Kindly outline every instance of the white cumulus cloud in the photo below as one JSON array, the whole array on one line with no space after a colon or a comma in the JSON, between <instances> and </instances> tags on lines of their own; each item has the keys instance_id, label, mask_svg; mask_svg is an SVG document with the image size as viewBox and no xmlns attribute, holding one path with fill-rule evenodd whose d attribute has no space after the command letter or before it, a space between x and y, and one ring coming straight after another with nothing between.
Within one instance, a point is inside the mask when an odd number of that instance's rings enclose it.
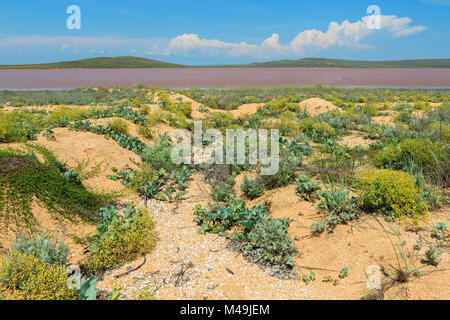
<instances>
[{"instance_id":1,"label":"white cumulus cloud","mask_svg":"<svg viewBox=\"0 0 450 320\"><path fill-rule=\"evenodd\" d=\"M331 22L325 32L314 29L306 30L301 32L289 43L284 45L280 43L280 39L279 35L275 33L258 45L243 42L239 43L225 42L215 39L202 39L196 34L183 34L171 39L169 46L166 49L167 52L174 53L186 52L198 50L212 54L216 53L227 54L234 56L270 57L281 56L294 56L304 55L311 51L320 51L334 46L354 48L367 48L372 46L361 43L361 40L371 34L378 31L377 29L370 29L367 27L370 17L366 16L355 22L350 22L346 20L341 23ZM412 20L408 17L399 18L395 15L387 16L382 14L380 23L381 29L396 37L406 36L418 33L427 29L423 26L411 26Z\"/></svg>"},{"instance_id":2,"label":"white cumulus cloud","mask_svg":"<svg viewBox=\"0 0 450 320\"><path fill-rule=\"evenodd\" d=\"M244 56L255 58L297 57L309 55L333 47L343 47L359 49L373 47L369 44L363 43L363 39L376 32L384 32L387 36L396 37L402 37L412 35L424 31L426 27L418 25L412 25L412 19L408 17L398 17L394 15L381 15L380 20L380 30L367 28L370 16L366 16L355 22L345 20L341 23L335 22L330 22L327 30L323 31L315 29L304 30L297 34L290 42L282 43L278 34L274 33L259 44L252 44L245 42L227 42L216 39L209 39L201 38L198 34L188 33L179 35L171 39L149 38L94 37L66 36L43 36L37 35L0 37L0 49L26 50L31 49L54 49L66 52L110 52L114 54L129 53L140 55L162 55L185 56L191 54L227 56L237 57Z\"/></svg>"}]
</instances>

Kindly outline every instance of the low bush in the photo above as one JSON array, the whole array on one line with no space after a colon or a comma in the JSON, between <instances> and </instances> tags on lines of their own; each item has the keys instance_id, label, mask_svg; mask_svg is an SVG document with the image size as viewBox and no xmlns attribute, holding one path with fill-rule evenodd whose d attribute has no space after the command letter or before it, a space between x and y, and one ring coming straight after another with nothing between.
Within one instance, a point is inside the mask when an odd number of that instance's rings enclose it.
<instances>
[{"instance_id":1,"label":"low bush","mask_svg":"<svg viewBox=\"0 0 450 320\"><path fill-rule=\"evenodd\" d=\"M0 150L0 183L2 187L0 191L0 223L4 223L7 227L28 228L33 229L34 217L31 211L31 202L34 197L43 207L53 213L58 213L68 218L77 217L90 221L95 221L99 209L111 200L114 194L103 194L86 190L84 186L73 178L73 174L63 174L59 167L55 165L56 159L51 152L41 146L35 145L26 145L30 149L28 154L18 150ZM44 164L38 161L35 152L46 158Z\"/></svg>"},{"instance_id":2,"label":"low bush","mask_svg":"<svg viewBox=\"0 0 450 320\"><path fill-rule=\"evenodd\" d=\"M218 184L213 187L211 193L212 198L217 202L227 202L231 199L232 195L232 185L231 185L227 183L221 183L223 184Z\"/></svg>"},{"instance_id":3,"label":"low bush","mask_svg":"<svg viewBox=\"0 0 450 320\"><path fill-rule=\"evenodd\" d=\"M305 174L299 174L296 179L296 185L297 193L305 200L310 201L314 195L316 191L320 190L320 186L307 175Z\"/></svg>"},{"instance_id":4,"label":"low bush","mask_svg":"<svg viewBox=\"0 0 450 320\"><path fill-rule=\"evenodd\" d=\"M185 116L185 117L189 118L191 117L192 109L192 103L190 102L184 102L180 104L180 109Z\"/></svg>"},{"instance_id":5,"label":"low bush","mask_svg":"<svg viewBox=\"0 0 450 320\"><path fill-rule=\"evenodd\" d=\"M109 206L102 209L101 216L102 220L97 226L97 232L90 239L91 243L89 249L89 254L84 263L88 271L92 273L99 273L128 261L132 261L148 253L153 248L155 240L154 226L150 215L147 209L141 208L137 209L132 206L127 207L122 214L119 214L115 207Z\"/></svg>"},{"instance_id":6,"label":"low bush","mask_svg":"<svg viewBox=\"0 0 450 320\"><path fill-rule=\"evenodd\" d=\"M197 217L193 220L200 225L199 233L206 233L204 232L217 233L229 230L235 226L240 226L250 230L257 221L268 215L268 212L262 204L249 209L243 200L237 200L235 196L228 206L216 205L210 208L210 210L205 209L198 205L194 208L194 216Z\"/></svg>"},{"instance_id":7,"label":"low bush","mask_svg":"<svg viewBox=\"0 0 450 320\"><path fill-rule=\"evenodd\" d=\"M216 112L209 114L204 123L205 130L206 129L213 128L221 130L224 130L228 128L233 128L233 122L234 118L232 114L228 112Z\"/></svg>"},{"instance_id":8,"label":"low bush","mask_svg":"<svg viewBox=\"0 0 450 320\"><path fill-rule=\"evenodd\" d=\"M109 123L111 127L113 132L117 134L124 134L124 135L128 134L129 126L127 122L121 118L116 118L112 120Z\"/></svg>"},{"instance_id":9,"label":"low bush","mask_svg":"<svg viewBox=\"0 0 450 320\"><path fill-rule=\"evenodd\" d=\"M370 116L370 117L374 117L378 115L378 108L376 104L372 103L369 103L361 107L362 112Z\"/></svg>"},{"instance_id":10,"label":"low bush","mask_svg":"<svg viewBox=\"0 0 450 320\"><path fill-rule=\"evenodd\" d=\"M317 206L320 212L326 214L326 218L320 224L324 226L326 223L328 231L332 232L339 223L345 223L357 218L357 213L355 199L350 197L350 192L344 184L337 186L330 182L328 186L324 186L324 190L318 192L317 196L320 202ZM324 228L316 228L317 224L313 224L312 229L316 229L323 232Z\"/></svg>"},{"instance_id":11,"label":"low bush","mask_svg":"<svg viewBox=\"0 0 450 320\"><path fill-rule=\"evenodd\" d=\"M11 250L19 252L23 254L33 255L34 256L43 262L49 264L57 263L63 265L67 264L67 258L69 250L68 247L62 240L58 243L44 232L41 236L35 237L23 236L16 240L16 242L11 246Z\"/></svg>"},{"instance_id":12,"label":"low bush","mask_svg":"<svg viewBox=\"0 0 450 320\"><path fill-rule=\"evenodd\" d=\"M371 169L363 171L358 177L357 185L361 191L361 195L358 203L366 210L374 212L375 211L383 214L390 218L399 217L403 215L415 215L423 213L427 210L427 204L420 201L419 193L419 189L416 185L414 179L404 172L391 170L382 170L378 171Z\"/></svg>"},{"instance_id":13,"label":"low bush","mask_svg":"<svg viewBox=\"0 0 450 320\"><path fill-rule=\"evenodd\" d=\"M172 161L172 149L173 147L170 140L167 136L160 136L158 140L154 145L146 147L143 152L141 156L142 160L150 164L155 170L164 169L170 171L176 167Z\"/></svg>"},{"instance_id":14,"label":"low bush","mask_svg":"<svg viewBox=\"0 0 450 320\"><path fill-rule=\"evenodd\" d=\"M326 141L326 139L330 138L336 134L335 129L325 122L320 121L313 118L308 117L300 120L299 125L303 132L317 142L321 142Z\"/></svg>"},{"instance_id":15,"label":"low bush","mask_svg":"<svg viewBox=\"0 0 450 320\"><path fill-rule=\"evenodd\" d=\"M149 184L150 183L155 183L156 178L151 166L147 163L143 162L139 170L133 171L126 175L126 185L130 187L132 189L138 192L141 192L143 187Z\"/></svg>"},{"instance_id":16,"label":"low bush","mask_svg":"<svg viewBox=\"0 0 450 320\"><path fill-rule=\"evenodd\" d=\"M16 250L12 250L0 267L0 282L4 287L17 293L23 298L27 300L76 300L78 296L77 291L69 289L67 285L67 275L65 266L57 263L46 263L36 257L32 254L20 252Z\"/></svg>"},{"instance_id":17,"label":"low bush","mask_svg":"<svg viewBox=\"0 0 450 320\"><path fill-rule=\"evenodd\" d=\"M449 159L450 149L445 145L439 142L433 142L427 139L405 139L394 145L389 145L373 154L373 161L378 166L389 169L398 169L407 171L411 160L417 165L424 168L424 174L432 177L439 183L438 179L447 184L450 176L450 163Z\"/></svg>"},{"instance_id":18,"label":"low bush","mask_svg":"<svg viewBox=\"0 0 450 320\"><path fill-rule=\"evenodd\" d=\"M257 198L261 196L263 194L264 190L264 185L263 181L261 177L257 177L256 179L252 180L248 179L248 178L245 174L244 179L244 180L241 186L241 190L244 194L247 197L252 200Z\"/></svg>"},{"instance_id":19,"label":"low bush","mask_svg":"<svg viewBox=\"0 0 450 320\"><path fill-rule=\"evenodd\" d=\"M279 168L278 172L272 175L265 175L261 177L266 188L270 190L285 186L289 184L294 181L295 177L296 171L299 167L301 163L300 159L294 156L284 154L281 158L279 164Z\"/></svg>"},{"instance_id":20,"label":"low bush","mask_svg":"<svg viewBox=\"0 0 450 320\"><path fill-rule=\"evenodd\" d=\"M296 254L296 247L289 237L287 232L289 225L289 219L262 219L256 224L246 236L246 239L256 247L264 249L264 259L277 264L285 264L292 267L293 265L293 259Z\"/></svg>"}]
</instances>

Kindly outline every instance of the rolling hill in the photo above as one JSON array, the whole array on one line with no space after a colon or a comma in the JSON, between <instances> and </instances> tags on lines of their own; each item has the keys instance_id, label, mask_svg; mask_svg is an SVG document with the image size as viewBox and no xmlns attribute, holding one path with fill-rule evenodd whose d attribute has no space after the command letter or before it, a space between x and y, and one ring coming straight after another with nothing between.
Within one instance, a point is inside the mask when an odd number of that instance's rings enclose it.
<instances>
[{"instance_id":1,"label":"rolling hill","mask_svg":"<svg viewBox=\"0 0 450 320\"><path fill-rule=\"evenodd\" d=\"M411 60L373 61L349 60L314 58L306 58L295 60L284 60L264 62L257 62L248 64L230 65L191 66L169 63L151 59L129 56L122 57L106 57L92 58L79 60L40 64L16 65L0 65L0 69L83 69L87 68L94 69L143 68L203 68L207 67L226 68L232 67L243 68L361 68L365 69L388 68L433 68L450 69L450 59L433 59Z\"/></svg>"},{"instance_id":2,"label":"rolling hill","mask_svg":"<svg viewBox=\"0 0 450 320\"><path fill-rule=\"evenodd\" d=\"M186 66L169 63L151 59L148 59L130 56L125 56L123 57L103 57L61 62L41 64L17 65L0 65L0 69L72 69L72 68L76 69L80 68L84 69L88 68L93 69L99 69L104 68L108 69L129 68L182 68Z\"/></svg>"},{"instance_id":3,"label":"rolling hill","mask_svg":"<svg viewBox=\"0 0 450 320\"><path fill-rule=\"evenodd\" d=\"M253 63L239 66L251 67L280 68L284 67L291 68L367 68L371 69L376 68L443 68L447 69L450 68L450 59L434 59L412 60L402 60L380 61L370 61L348 60L333 59L313 58L303 58L305 59L291 60L285 60L257 63Z\"/></svg>"}]
</instances>

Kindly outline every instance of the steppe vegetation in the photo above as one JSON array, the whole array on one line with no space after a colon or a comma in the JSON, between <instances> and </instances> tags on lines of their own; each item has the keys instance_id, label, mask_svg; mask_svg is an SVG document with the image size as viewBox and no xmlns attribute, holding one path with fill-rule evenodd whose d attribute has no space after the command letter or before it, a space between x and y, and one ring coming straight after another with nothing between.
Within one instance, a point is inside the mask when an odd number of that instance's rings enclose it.
<instances>
[{"instance_id":1,"label":"steppe vegetation","mask_svg":"<svg viewBox=\"0 0 450 320\"><path fill-rule=\"evenodd\" d=\"M450 169L450 90L311 87L283 87L218 90L207 89L172 90L137 86L132 88L77 89L68 91L0 92L0 259L0 298L47 299L159 299L185 297L166 290L167 286L188 288L191 281L206 281L209 276L198 271L196 280L186 275L199 266L183 262L180 270L163 281L165 286L133 287L131 276L141 268L149 271L141 276L144 282L158 277L152 267L174 247L165 233L188 235L174 246L192 261L201 258L179 248L196 243L208 244L223 241L225 249L219 252L209 249L208 260L237 251L235 272L224 266L226 276L238 278L238 270L254 270L239 281L267 293L257 296L225 286L220 293L227 297L242 298L273 297L271 290L276 287L281 297L294 298L307 286L313 293L302 298L396 298L399 291L411 292L402 298L448 298L448 230ZM247 163L231 165L178 165L172 162L171 153L176 141L172 131L177 128L193 130L193 120L202 120L204 129L261 129L275 128L280 130L280 169L275 175L261 175L261 167ZM381 288L367 291L365 267L380 264L383 279ZM323 265L328 247L342 255L343 265ZM69 285L73 275L67 272L67 265L80 268L79 286ZM70 158L79 153L87 156L76 163ZM171 220L180 222L165 229L160 226ZM333 283L333 297L322 291ZM110 146L100 155L102 140ZM189 297L202 298L206 293L192 293ZM83 141L67 140L76 133ZM353 291L349 278L360 286ZM122 286L107 281L113 276ZM173 257L164 263L178 264ZM266 289L262 278L272 285ZM316 273L324 277L321 283Z\"/></svg>"}]
</instances>

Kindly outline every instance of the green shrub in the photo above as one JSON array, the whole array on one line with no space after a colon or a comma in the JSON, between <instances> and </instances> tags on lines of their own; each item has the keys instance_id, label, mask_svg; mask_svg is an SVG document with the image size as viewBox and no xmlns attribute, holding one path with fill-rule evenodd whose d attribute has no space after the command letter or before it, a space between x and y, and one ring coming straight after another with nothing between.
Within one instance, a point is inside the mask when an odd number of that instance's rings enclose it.
<instances>
[{"instance_id":1,"label":"green shrub","mask_svg":"<svg viewBox=\"0 0 450 320\"><path fill-rule=\"evenodd\" d=\"M117 134L124 134L124 135L128 134L128 126L129 128L128 122L121 118L116 118L112 120L111 120L109 124L110 124L113 132Z\"/></svg>"},{"instance_id":2,"label":"green shrub","mask_svg":"<svg viewBox=\"0 0 450 320\"><path fill-rule=\"evenodd\" d=\"M141 156L142 160L150 164L155 170L164 169L170 171L174 169L175 165L172 161L172 149L173 147L169 139L164 136L160 136L159 140L153 145L146 148L143 152Z\"/></svg>"},{"instance_id":3,"label":"green shrub","mask_svg":"<svg viewBox=\"0 0 450 320\"><path fill-rule=\"evenodd\" d=\"M440 260L439 256L443 253L443 249L436 249L436 248L434 244L430 244L429 248L425 253L425 263L433 266L437 266L439 264Z\"/></svg>"},{"instance_id":4,"label":"green shrub","mask_svg":"<svg viewBox=\"0 0 450 320\"><path fill-rule=\"evenodd\" d=\"M177 128L182 128L184 129L188 127L187 118L182 111L177 111L175 114L170 116L169 121L170 125Z\"/></svg>"},{"instance_id":5,"label":"green shrub","mask_svg":"<svg viewBox=\"0 0 450 320\"><path fill-rule=\"evenodd\" d=\"M427 139L406 139L395 145L389 145L373 154L373 160L376 165L379 166L390 169L398 169L408 171L412 160L416 166L422 167L425 175L432 177L435 182L438 183L442 181L447 183L450 175L449 147L439 142L433 142Z\"/></svg>"},{"instance_id":6,"label":"green shrub","mask_svg":"<svg viewBox=\"0 0 450 320\"><path fill-rule=\"evenodd\" d=\"M23 298L29 300L77 300L77 291L69 289L67 285L67 275L65 266L57 263L49 264L44 262L31 254L24 253L14 250L7 257L0 267L0 282L6 288L14 291L19 290L19 294L23 295Z\"/></svg>"},{"instance_id":7,"label":"green shrub","mask_svg":"<svg viewBox=\"0 0 450 320\"><path fill-rule=\"evenodd\" d=\"M14 129L14 124L12 115L13 114L0 111L0 142L9 142L21 140L24 138L22 137L17 135Z\"/></svg>"},{"instance_id":8,"label":"green shrub","mask_svg":"<svg viewBox=\"0 0 450 320\"><path fill-rule=\"evenodd\" d=\"M261 177L257 177L256 179L252 180L248 179L248 178L245 174L244 179L244 180L241 186L242 191L248 198L252 200L257 198L261 196L263 194L264 190L264 185L263 181Z\"/></svg>"},{"instance_id":9,"label":"green shrub","mask_svg":"<svg viewBox=\"0 0 450 320\"><path fill-rule=\"evenodd\" d=\"M27 145L29 152L35 152L41 154L45 159L44 164L38 161L35 154L25 154L21 151L11 150L0 150L0 183L2 187L0 191L0 222L8 226L12 222L18 228L33 228L34 222L34 217L31 211L31 202L34 196L41 205L51 212L60 214L69 218L76 216L89 221L95 221L98 210L108 202L114 195L97 193L86 190L83 185L71 178L72 174L66 175L61 173L60 168L55 165L56 159L51 152L39 145Z\"/></svg>"},{"instance_id":10,"label":"green shrub","mask_svg":"<svg viewBox=\"0 0 450 320\"><path fill-rule=\"evenodd\" d=\"M310 201L314 193L318 190L320 190L320 186L307 175L305 174L300 174L296 179L296 185L297 193L301 195L301 197L305 200Z\"/></svg>"},{"instance_id":11,"label":"green shrub","mask_svg":"<svg viewBox=\"0 0 450 320\"><path fill-rule=\"evenodd\" d=\"M45 263L49 264L56 263L63 265L67 264L67 258L69 250L68 247L62 240L58 243L44 232L41 236L36 237L32 237L22 236L11 246L11 250L17 251L23 254L28 254L34 256Z\"/></svg>"},{"instance_id":12,"label":"green shrub","mask_svg":"<svg viewBox=\"0 0 450 320\"><path fill-rule=\"evenodd\" d=\"M303 132L313 139L317 142L322 142L336 134L335 129L328 124L328 123L317 120L313 118L308 117L300 120L299 125Z\"/></svg>"},{"instance_id":13,"label":"green shrub","mask_svg":"<svg viewBox=\"0 0 450 320\"><path fill-rule=\"evenodd\" d=\"M154 245L155 239L154 226L148 210L143 208L137 209L133 207L127 207L123 214L119 214L114 207L109 206L102 209L101 213L102 221L98 224L96 233L91 237L91 244L89 248L89 254L85 261L85 265L89 272L94 273L99 273L128 261L132 261L150 252Z\"/></svg>"},{"instance_id":14,"label":"green shrub","mask_svg":"<svg viewBox=\"0 0 450 320\"><path fill-rule=\"evenodd\" d=\"M321 222L322 225L326 223L328 227L328 231L333 231L336 226L340 223L345 223L357 218L357 214L355 202L353 198L350 198L350 192L343 183L337 187L332 183L329 183L329 186L324 186L324 190L317 193L317 197L319 198L320 202L317 207L321 213L327 214L326 221Z\"/></svg>"},{"instance_id":15,"label":"green shrub","mask_svg":"<svg viewBox=\"0 0 450 320\"><path fill-rule=\"evenodd\" d=\"M293 259L296 254L296 247L288 235L289 219L261 219L247 235L247 239L258 248L262 248L264 251L264 258L272 263L283 264L293 267Z\"/></svg>"},{"instance_id":16,"label":"green shrub","mask_svg":"<svg viewBox=\"0 0 450 320\"><path fill-rule=\"evenodd\" d=\"M192 110L192 103L190 102L183 102L180 106L180 108L183 114L188 118L192 117L191 116Z\"/></svg>"},{"instance_id":17,"label":"green shrub","mask_svg":"<svg viewBox=\"0 0 450 320\"><path fill-rule=\"evenodd\" d=\"M263 181L266 188L270 190L285 186L289 184L294 181L296 171L301 163L300 159L294 156L289 155L285 155L281 157L279 164L279 168L278 172L272 175L266 175L262 176Z\"/></svg>"},{"instance_id":18,"label":"green shrub","mask_svg":"<svg viewBox=\"0 0 450 320\"><path fill-rule=\"evenodd\" d=\"M230 229L235 226L239 226L244 228L248 231L254 226L256 222L269 214L263 204L248 209L244 200L238 200L235 196L227 207L217 204L207 210L198 205L195 206L194 211L195 220L200 226L199 233L204 234L205 232L216 233L222 232Z\"/></svg>"},{"instance_id":19,"label":"green shrub","mask_svg":"<svg viewBox=\"0 0 450 320\"><path fill-rule=\"evenodd\" d=\"M224 183L222 184L218 184L214 186L211 192L211 195L213 199L217 202L227 202L231 199L232 193L232 187L230 184Z\"/></svg>"},{"instance_id":20,"label":"green shrub","mask_svg":"<svg viewBox=\"0 0 450 320\"><path fill-rule=\"evenodd\" d=\"M133 171L129 174L127 174L127 184L125 184L134 190L140 192L144 186L148 185L150 183L154 183L156 179L155 175L150 165L144 162L141 166L139 170Z\"/></svg>"},{"instance_id":21,"label":"green shrub","mask_svg":"<svg viewBox=\"0 0 450 320\"><path fill-rule=\"evenodd\" d=\"M378 115L378 108L376 104L372 103L369 103L361 107L362 112L370 116L370 117L374 117Z\"/></svg>"},{"instance_id":22,"label":"green shrub","mask_svg":"<svg viewBox=\"0 0 450 320\"><path fill-rule=\"evenodd\" d=\"M414 179L404 172L391 170L382 170L378 171L369 169L362 172L359 176L357 181L357 185L361 191L361 195L358 203L365 209L371 211L376 211L384 214L392 218L404 215L414 215L424 213L427 209L427 204L424 202L420 202L419 194L419 190L415 183Z\"/></svg>"},{"instance_id":23,"label":"green shrub","mask_svg":"<svg viewBox=\"0 0 450 320\"><path fill-rule=\"evenodd\" d=\"M233 123L234 118L232 114L228 112L215 112L213 113L212 113L207 117L205 125L205 129L213 128L218 129L222 129L231 128Z\"/></svg>"},{"instance_id":24,"label":"green shrub","mask_svg":"<svg viewBox=\"0 0 450 320\"><path fill-rule=\"evenodd\" d=\"M138 134L144 137L145 138L149 139L153 137L154 133L151 128L147 124L143 124L138 126Z\"/></svg>"}]
</instances>

